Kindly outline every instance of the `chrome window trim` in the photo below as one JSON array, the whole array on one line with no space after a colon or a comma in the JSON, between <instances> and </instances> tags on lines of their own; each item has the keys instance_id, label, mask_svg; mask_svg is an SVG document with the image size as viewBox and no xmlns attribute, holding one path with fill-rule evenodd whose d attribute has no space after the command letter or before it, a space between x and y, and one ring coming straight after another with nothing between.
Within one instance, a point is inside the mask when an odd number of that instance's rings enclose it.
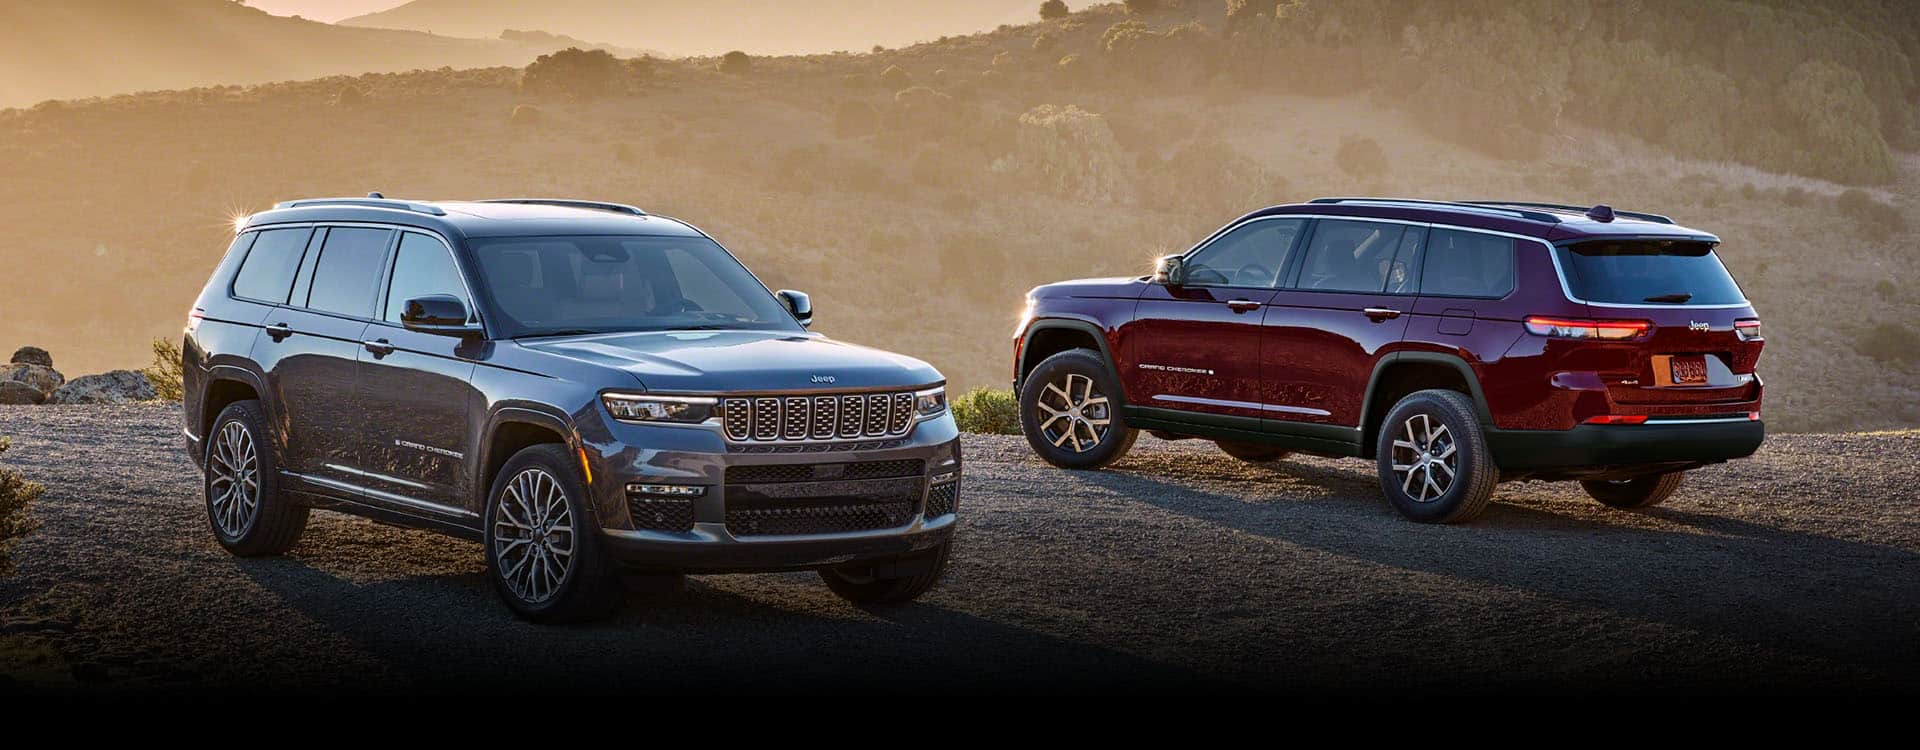
<instances>
[{"instance_id":1,"label":"chrome window trim","mask_svg":"<svg viewBox=\"0 0 1920 750\"><path fill-rule=\"evenodd\" d=\"M1269 215L1237 222L1217 230L1181 255L1183 261L1188 261L1227 235L1241 228L1257 222L1274 220L1318 218L1299 215ZM1186 284L1182 286L1210 289L1239 289L1263 291L1277 291L1282 289L1283 279L1276 278L1274 286L1257 286L1202 284ZM1289 255L1275 272L1283 276L1292 262L1291 251L1298 247L1301 238L1296 237L1294 246L1289 248Z\"/></svg>"},{"instance_id":2,"label":"chrome window trim","mask_svg":"<svg viewBox=\"0 0 1920 750\"><path fill-rule=\"evenodd\" d=\"M400 245L405 239L404 234L410 232L422 235L438 241L452 263L456 273L460 278L465 295L464 303L468 308L470 324L477 323L485 329L485 323L475 299L472 285L447 239L437 232L420 228L397 225L390 225L402 234L396 238L393 250L394 262L390 263L381 286L382 293L381 308L382 317L373 322L391 328L405 328L398 322L384 320L385 308L389 301L386 297L390 295L392 278L396 269Z\"/></svg>"}]
</instances>

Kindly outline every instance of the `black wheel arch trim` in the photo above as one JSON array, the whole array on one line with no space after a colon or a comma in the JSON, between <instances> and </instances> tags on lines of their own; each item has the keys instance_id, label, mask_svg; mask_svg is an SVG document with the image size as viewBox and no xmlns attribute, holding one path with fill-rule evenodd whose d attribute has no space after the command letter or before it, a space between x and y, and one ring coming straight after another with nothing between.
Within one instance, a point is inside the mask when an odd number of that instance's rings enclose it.
<instances>
[{"instance_id":1,"label":"black wheel arch trim","mask_svg":"<svg viewBox=\"0 0 1920 750\"><path fill-rule=\"evenodd\" d=\"M1372 422L1377 408L1382 415L1392 408L1393 404L1375 404L1376 390L1383 375L1395 365L1403 363L1436 364L1449 367L1456 370L1468 387L1468 395L1473 404L1478 418L1482 425L1491 426L1493 422L1492 415L1477 375L1465 359L1457 355L1437 352L1397 351L1386 354L1376 363L1367 383L1367 389L1363 398L1360 429Z\"/></svg>"},{"instance_id":2,"label":"black wheel arch trim","mask_svg":"<svg viewBox=\"0 0 1920 750\"><path fill-rule=\"evenodd\" d=\"M1077 318L1042 318L1032 321L1022 333L1019 368L1021 377L1013 383L1016 399L1024 384L1025 374L1041 363L1031 361L1031 349L1029 345L1035 333L1042 330L1059 329L1071 330L1088 335L1098 347L1102 360L1120 393L1110 394L1124 408L1126 404L1124 381L1120 378L1117 363L1104 332L1098 324L1090 320Z\"/></svg>"},{"instance_id":3,"label":"black wheel arch trim","mask_svg":"<svg viewBox=\"0 0 1920 750\"><path fill-rule=\"evenodd\" d=\"M493 461L492 451L493 439L501 427L507 424L528 424L548 429L560 435L563 443L569 451L579 447L580 438L570 419L546 408L525 404L496 406L490 413L474 451L477 459L471 463L473 493L482 500L491 489L486 482L484 474Z\"/></svg>"}]
</instances>

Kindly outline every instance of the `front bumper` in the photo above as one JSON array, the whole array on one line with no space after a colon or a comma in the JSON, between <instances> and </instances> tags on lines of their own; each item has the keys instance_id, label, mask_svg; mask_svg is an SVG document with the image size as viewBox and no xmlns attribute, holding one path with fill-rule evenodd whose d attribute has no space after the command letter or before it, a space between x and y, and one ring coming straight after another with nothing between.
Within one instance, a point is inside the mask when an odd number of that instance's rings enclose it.
<instances>
[{"instance_id":1,"label":"front bumper","mask_svg":"<svg viewBox=\"0 0 1920 750\"><path fill-rule=\"evenodd\" d=\"M1756 420L1677 420L1653 421L1640 425L1581 425L1568 430L1487 430L1487 438L1496 464L1503 470L1561 469L1618 466L1717 463L1754 454L1765 438L1764 423Z\"/></svg>"}]
</instances>

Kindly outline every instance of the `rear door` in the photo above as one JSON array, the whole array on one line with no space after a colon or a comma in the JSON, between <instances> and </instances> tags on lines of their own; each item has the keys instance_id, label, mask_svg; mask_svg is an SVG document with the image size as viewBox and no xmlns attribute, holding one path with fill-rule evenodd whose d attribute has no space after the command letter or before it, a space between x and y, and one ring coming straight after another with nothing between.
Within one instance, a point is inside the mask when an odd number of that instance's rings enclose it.
<instances>
[{"instance_id":1,"label":"rear door","mask_svg":"<svg viewBox=\"0 0 1920 750\"><path fill-rule=\"evenodd\" d=\"M1261 417L1260 328L1263 308L1271 299L1307 221L1299 218L1262 218L1246 222L1219 235L1187 257L1187 282L1181 286L1151 285L1140 298L1128 345L1131 365L1121 372L1136 405L1204 414L1257 419Z\"/></svg>"},{"instance_id":2,"label":"rear door","mask_svg":"<svg viewBox=\"0 0 1920 750\"><path fill-rule=\"evenodd\" d=\"M1380 356L1403 337L1418 285L1417 262L1427 230L1423 225L1357 220L1317 219L1304 253L1291 274L1292 282L1272 299L1263 320L1260 349L1265 385L1262 398L1268 420L1357 427L1367 384Z\"/></svg>"}]
</instances>

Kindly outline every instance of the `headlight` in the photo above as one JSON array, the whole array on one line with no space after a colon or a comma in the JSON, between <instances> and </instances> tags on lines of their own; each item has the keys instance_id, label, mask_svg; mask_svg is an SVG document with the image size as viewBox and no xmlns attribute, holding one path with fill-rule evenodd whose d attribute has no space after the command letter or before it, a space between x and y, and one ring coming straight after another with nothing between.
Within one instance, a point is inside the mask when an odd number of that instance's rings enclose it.
<instances>
[{"instance_id":1,"label":"headlight","mask_svg":"<svg viewBox=\"0 0 1920 750\"><path fill-rule=\"evenodd\" d=\"M635 423L666 423L689 424L704 422L713 416L717 401L713 398L697 397L651 396L620 394L604 394L602 398L603 404L616 420Z\"/></svg>"},{"instance_id":2,"label":"headlight","mask_svg":"<svg viewBox=\"0 0 1920 750\"><path fill-rule=\"evenodd\" d=\"M947 409L947 404L944 387L916 392L916 418L922 420L933 418L943 414Z\"/></svg>"}]
</instances>

